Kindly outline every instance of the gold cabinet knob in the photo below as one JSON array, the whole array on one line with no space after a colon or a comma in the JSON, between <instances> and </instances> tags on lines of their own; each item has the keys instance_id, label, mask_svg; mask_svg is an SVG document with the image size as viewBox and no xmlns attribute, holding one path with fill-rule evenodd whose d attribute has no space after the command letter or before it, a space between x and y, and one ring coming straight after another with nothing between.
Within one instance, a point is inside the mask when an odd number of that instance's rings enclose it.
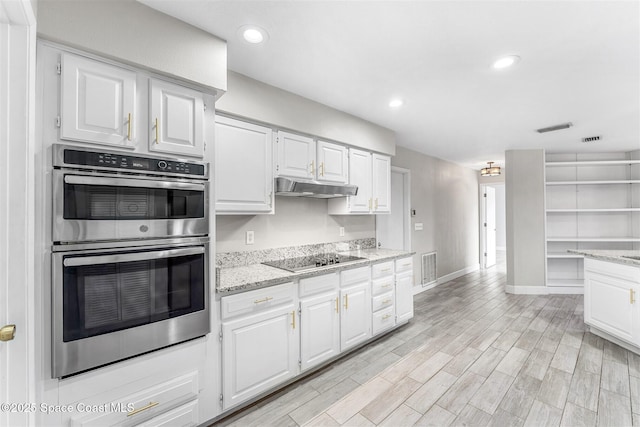
<instances>
[{"instance_id":1,"label":"gold cabinet knob","mask_svg":"<svg viewBox=\"0 0 640 427\"><path fill-rule=\"evenodd\" d=\"M7 325L1 328L0 331L0 341L8 341L13 340L15 335L16 325L12 324L11 325Z\"/></svg>"}]
</instances>

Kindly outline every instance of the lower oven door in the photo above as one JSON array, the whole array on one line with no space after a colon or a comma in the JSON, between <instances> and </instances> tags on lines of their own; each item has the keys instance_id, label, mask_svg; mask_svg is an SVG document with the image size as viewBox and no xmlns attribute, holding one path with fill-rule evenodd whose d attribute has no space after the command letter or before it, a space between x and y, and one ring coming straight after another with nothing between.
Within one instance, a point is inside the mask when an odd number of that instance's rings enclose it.
<instances>
[{"instance_id":1,"label":"lower oven door","mask_svg":"<svg viewBox=\"0 0 640 427\"><path fill-rule=\"evenodd\" d=\"M196 245L161 247L156 246L113 250L66 251L53 254L53 267L52 324L53 328L52 377L63 377L204 335L210 332L208 262L208 241Z\"/></svg>"}]
</instances>

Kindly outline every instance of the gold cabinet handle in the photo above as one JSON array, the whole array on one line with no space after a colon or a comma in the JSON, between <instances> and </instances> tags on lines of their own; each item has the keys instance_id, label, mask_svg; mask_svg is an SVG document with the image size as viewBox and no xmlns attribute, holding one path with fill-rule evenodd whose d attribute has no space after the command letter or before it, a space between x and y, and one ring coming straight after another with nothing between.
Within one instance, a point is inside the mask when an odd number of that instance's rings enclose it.
<instances>
[{"instance_id":1,"label":"gold cabinet handle","mask_svg":"<svg viewBox=\"0 0 640 427\"><path fill-rule=\"evenodd\" d=\"M132 129L132 113L128 113L128 120L127 133L127 137L128 141L131 141L132 137L131 131Z\"/></svg>"},{"instance_id":2,"label":"gold cabinet handle","mask_svg":"<svg viewBox=\"0 0 640 427\"><path fill-rule=\"evenodd\" d=\"M369 206L369 210L372 210L372 200L370 197L369 201L369 205L367 206Z\"/></svg>"},{"instance_id":3,"label":"gold cabinet handle","mask_svg":"<svg viewBox=\"0 0 640 427\"><path fill-rule=\"evenodd\" d=\"M345 294L344 299L345 297L345 302L344 306L345 310L348 309L348 294Z\"/></svg>"},{"instance_id":4,"label":"gold cabinet handle","mask_svg":"<svg viewBox=\"0 0 640 427\"><path fill-rule=\"evenodd\" d=\"M324 176L324 162L321 162L320 167L320 176Z\"/></svg>"},{"instance_id":5,"label":"gold cabinet handle","mask_svg":"<svg viewBox=\"0 0 640 427\"><path fill-rule=\"evenodd\" d=\"M375 201L375 210L378 210L378 198L376 198Z\"/></svg>"},{"instance_id":6,"label":"gold cabinet handle","mask_svg":"<svg viewBox=\"0 0 640 427\"><path fill-rule=\"evenodd\" d=\"M315 169L314 162L312 159L310 166L311 169L310 174L313 175L315 174Z\"/></svg>"},{"instance_id":7,"label":"gold cabinet handle","mask_svg":"<svg viewBox=\"0 0 640 427\"><path fill-rule=\"evenodd\" d=\"M159 122L158 118L155 118L155 136L156 144L159 144Z\"/></svg>"},{"instance_id":8,"label":"gold cabinet handle","mask_svg":"<svg viewBox=\"0 0 640 427\"><path fill-rule=\"evenodd\" d=\"M0 329L0 341L4 341L4 342L13 340L15 336L16 326L15 324L11 324L5 326Z\"/></svg>"},{"instance_id":9,"label":"gold cabinet handle","mask_svg":"<svg viewBox=\"0 0 640 427\"><path fill-rule=\"evenodd\" d=\"M292 324L291 324L293 329L297 328L296 327L296 323L295 316L296 312L295 310L291 312L292 320Z\"/></svg>"},{"instance_id":10,"label":"gold cabinet handle","mask_svg":"<svg viewBox=\"0 0 640 427\"><path fill-rule=\"evenodd\" d=\"M630 304L634 304L635 302L635 295L634 295L635 293L633 289L630 289Z\"/></svg>"},{"instance_id":11,"label":"gold cabinet handle","mask_svg":"<svg viewBox=\"0 0 640 427\"><path fill-rule=\"evenodd\" d=\"M150 402L149 404L145 406L138 409L133 410L127 413L127 417L135 415L139 413L147 410L159 405L159 402Z\"/></svg>"},{"instance_id":12,"label":"gold cabinet handle","mask_svg":"<svg viewBox=\"0 0 640 427\"><path fill-rule=\"evenodd\" d=\"M254 304L258 304L262 303L267 302L273 299L273 297L265 297L267 298L256 300L255 299Z\"/></svg>"},{"instance_id":13,"label":"gold cabinet handle","mask_svg":"<svg viewBox=\"0 0 640 427\"><path fill-rule=\"evenodd\" d=\"M381 286L384 288L387 288L392 286L392 285L391 283L387 283Z\"/></svg>"},{"instance_id":14,"label":"gold cabinet handle","mask_svg":"<svg viewBox=\"0 0 640 427\"><path fill-rule=\"evenodd\" d=\"M382 304L387 304L391 302L391 300L387 299L385 300L384 301L383 299Z\"/></svg>"},{"instance_id":15,"label":"gold cabinet handle","mask_svg":"<svg viewBox=\"0 0 640 427\"><path fill-rule=\"evenodd\" d=\"M339 299L340 298L336 297L335 302L335 309L336 313L339 313Z\"/></svg>"},{"instance_id":16,"label":"gold cabinet handle","mask_svg":"<svg viewBox=\"0 0 640 427\"><path fill-rule=\"evenodd\" d=\"M391 268L383 268L385 269L381 269L380 272L387 272L391 271Z\"/></svg>"},{"instance_id":17,"label":"gold cabinet handle","mask_svg":"<svg viewBox=\"0 0 640 427\"><path fill-rule=\"evenodd\" d=\"M385 320L391 317L391 315L387 314L383 316L382 319L383 320Z\"/></svg>"},{"instance_id":18,"label":"gold cabinet handle","mask_svg":"<svg viewBox=\"0 0 640 427\"><path fill-rule=\"evenodd\" d=\"M401 265L404 267L412 266L411 265L411 263L405 263Z\"/></svg>"}]
</instances>

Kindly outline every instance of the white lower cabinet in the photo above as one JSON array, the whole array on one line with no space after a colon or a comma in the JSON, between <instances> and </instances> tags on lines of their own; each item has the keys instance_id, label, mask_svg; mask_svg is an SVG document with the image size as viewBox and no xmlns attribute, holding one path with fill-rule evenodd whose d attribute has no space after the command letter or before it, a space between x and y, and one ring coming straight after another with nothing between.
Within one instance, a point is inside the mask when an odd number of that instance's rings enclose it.
<instances>
[{"instance_id":1,"label":"white lower cabinet","mask_svg":"<svg viewBox=\"0 0 640 427\"><path fill-rule=\"evenodd\" d=\"M366 267L366 279L359 281L354 284L344 280L340 281L343 287L340 291L341 314L340 346L343 351L371 338L371 283L369 277L369 267ZM362 269L342 271L341 277L350 276L351 272ZM347 287L344 286L346 281Z\"/></svg>"},{"instance_id":2,"label":"white lower cabinet","mask_svg":"<svg viewBox=\"0 0 640 427\"><path fill-rule=\"evenodd\" d=\"M272 306L274 298L263 295L269 288L223 298L223 307L226 303L225 299L240 300L257 307L252 314L222 323L222 371L223 409L225 410L249 399L297 375L298 371L299 339L299 327L297 307L293 302L293 286L287 284L291 290L292 300L282 305ZM273 288L279 288L286 285L280 285Z\"/></svg>"},{"instance_id":3,"label":"white lower cabinet","mask_svg":"<svg viewBox=\"0 0 640 427\"><path fill-rule=\"evenodd\" d=\"M413 291L413 267L412 258L403 258L395 261L395 293L396 315L396 324L406 322L414 316Z\"/></svg>"},{"instance_id":4,"label":"white lower cabinet","mask_svg":"<svg viewBox=\"0 0 640 427\"><path fill-rule=\"evenodd\" d=\"M340 354L340 327L339 296L337 290L301 299L300 303L301 347L300 351L301 357L301 367L303 371Z\"/></svg>"},{"instance_id":5,"label":"white lower cabinet","mask_svg":"<svg viewBox=\"0 0 640 427\"><path fill-rule=\"evenodd\" d=\"M585 323L593 327L636 346L640 346L640 293L640 268L585 258L585 274L584 315Z\"/></svg>"}]
</instances>

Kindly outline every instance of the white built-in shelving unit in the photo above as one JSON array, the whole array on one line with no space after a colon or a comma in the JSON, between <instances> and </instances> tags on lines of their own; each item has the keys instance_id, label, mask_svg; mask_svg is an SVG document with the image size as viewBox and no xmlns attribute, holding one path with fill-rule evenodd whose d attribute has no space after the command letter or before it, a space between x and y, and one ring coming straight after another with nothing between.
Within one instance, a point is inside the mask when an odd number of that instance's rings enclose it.
<instances>
[{"instance_id":1,"label":"white built-in shelving unit","mask_svg":"<svg viewBox=\"0 0 640 427\"><path fill-rule=\"evenodd\" d=\"M566 154L546 154L545 188L546 216L546 253L547 285L552 293L581 293L583 284L583 256L569 253L568 249L613 249L617 250L640 249L640 150L631 152Z\"/></svg>"}]
</instances>

